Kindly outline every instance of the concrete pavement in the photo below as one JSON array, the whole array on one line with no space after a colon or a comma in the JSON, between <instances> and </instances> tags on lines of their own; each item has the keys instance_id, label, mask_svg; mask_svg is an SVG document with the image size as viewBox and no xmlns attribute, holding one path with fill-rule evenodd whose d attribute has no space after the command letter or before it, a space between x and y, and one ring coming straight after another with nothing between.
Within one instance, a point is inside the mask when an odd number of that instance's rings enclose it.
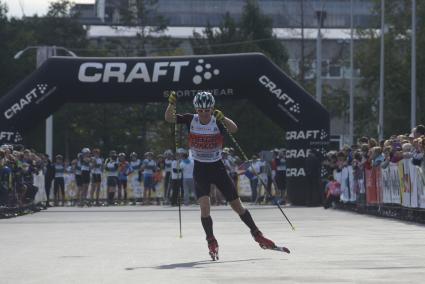
<instances>
[{"instance_id":1,"label":"concrete pavement","mask_svg":"<svg viewBox=\"0 0 425 284\"><path fill-rule=\"evenodd\" d=\"M422 225L334 210L315 208L283 208L297 229L293 232L276 207L249 206L252 216L262 231L277 243L286 245L292 250L290 255L274 251L264 251L253 241L246 227L227 206L213 207L214 231L220 245L220 261L214 262L210 261L197 206L183 208L183 239L179 238L177 208L151 206L147 207L122 206L116 207L68 208L52 208L35 214L0 221L0 283L203 283L406 283L425 283L425 227Z\"/></svg>"}]
</instances>

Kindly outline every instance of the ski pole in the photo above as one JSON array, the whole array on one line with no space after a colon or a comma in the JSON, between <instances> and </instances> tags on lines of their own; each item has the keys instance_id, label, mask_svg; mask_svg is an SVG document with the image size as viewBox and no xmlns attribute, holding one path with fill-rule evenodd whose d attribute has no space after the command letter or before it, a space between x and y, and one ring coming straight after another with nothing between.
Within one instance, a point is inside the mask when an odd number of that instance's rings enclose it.
<instances>
[{"instance_id":1,"label":"ski pole","mask_svg":"<svg viewBox=\"0 0 425 284\"><path fill-rule=\"evenodd\" d=\"M174 128L175 144L176 162L177 178L178 176L177 182L180 182L179 181L180 164L177 158L177 151L179 147L179 143L178 134L179 134L177 121L176 110L177 105L175 104L173 116L174 116ZM179 185L177 183L178 193L177 197L178 201L179 217L179 237L182 238L182 232L181 213L181 189ZM171 91L170 95L175 95L175 91Z\"/></svg>"},{"instance_id":2,"label":"ski pole","mask_svg":"<svg viewBox=\"0 0 425 284\"><path fill-rule=\"evenodd\" d=\"M266 192L271 196L269 197L273 197L271 193L267 190L267 186L263 179L261 177L255 170L252 164L249 160L247 156L239 144L223 122L220 122L228 136L229 136L235 146L242 155L245 162L249 162L251 165L252 170L254 174L260 181L264 187ZM293 230L295 231L295 228L287 216L282 209L278 202L274 202L287 221Z\"/></svg>"}]
</instances>

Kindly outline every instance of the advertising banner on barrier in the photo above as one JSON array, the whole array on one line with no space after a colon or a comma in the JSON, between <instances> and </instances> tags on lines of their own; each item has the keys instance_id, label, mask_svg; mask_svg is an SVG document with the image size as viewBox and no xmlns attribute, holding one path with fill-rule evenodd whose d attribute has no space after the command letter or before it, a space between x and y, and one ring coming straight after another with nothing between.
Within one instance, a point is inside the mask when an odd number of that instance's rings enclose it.
<instances>
[{"instance_id":1,"label":"advertising banner on barrier","mask_svg":"<svg viewBox=\"0 0 425 284\"><path fill-rule=\"evenodd\" d=\"M401 204L400 185L400 180L398 164L392 163L385 169L381 169L381 186L383 194L383 203L397 204Z\"/></svg>"},{"instance_id":2,"label":"advertising banner on barrier","mask_svg":"<svg viewBox=\"0 0 425 284\"><path fill-rule=\"evenodd\" d=\"M368 204L377 204L378 202L378 194L376 178L376 169L369 169L365 168L366 191L366 200Z\"/></svg>"},{"instance_id":3,"label":"advertising banner on barrier","mask_svg":"<svg viewBox=\"0 0 425 284\"><path fill-rule=\"evenodd\" d=\"M408 179L409 177L411 187L409 188L411 189L410 196L410 207L416 208L419 207L418 199L418 195L420 190L420 188L418 188L416 168L411 162L411 159L408 159L406 164L408 165L407 167L409 171L408 172Z\"/></svg>"},{"instance_id":4,"label":"advertising banner on barrier","mask_svg":"<svg viewBox=\"0 0 425 284\"><path fill-rule=\"evenodd\" d=\"M367 204L396 204L411 208L425 208L425 173L423 168L413 165L411 159L405 159L397 163L390 163L386 168L376 167L370 168L364 167L364 181L366 192L366 198ZM355 185L363 181L357 178Z\"/></svg>"},{"instance_id":5,"label":"advertising banner on barrier","mask_svg":"<svg viewBox=\"0 0 425 284\"><path fill-rule=\"evenodd\" d=\"M335 170L334 172L334 176L335 180L339 182L341 185L341 191L340 200L345 203L348 202L355 202L357 198L356 192L355 190L354 181L353 170L351 166L348 166L344 167L340 170Z\"/></svg>"},{"instance_id":6,"label":"advertising banner on barrier","mask_svg":"<svg viewBox=\"0 0 425 284\"><path fill-rule=\"evenodd\" d=\"M425 174L423 168L415 166L415 173L416 171L415 178L415 185L417 189L418 193L418 204L420 208L425 208Z\"/></svg>"},{"instance_id":7,"label":"advertising banner on barrier","mask_svg":"<svg viewBox=\"0 0 425 284\"><path fill-rule=\"evenodd\" d=\"M405 160L399 162L399 174L401 174L402 178L402 205L408 207L417 207L417 197L416 200L416 206L414 200L414 195L412 186L411 175L411 166L413 166L411 163L411 159L403 159Z\"/></svg>"},{"instance_id":8,"label":"advertising banner on barrier","mask_svg":"<svg viewBox=\"0 0 425 284\"><path fill-rule=\"evenodd\" d=\"M400 195L400 204L404 206L403 201L404 203L403 197L406 189L405 188L405 184L403 179L404 177L404 160L402 160L397 163L397 172L399 181L400 189L399 187ZM408 199L406 205L408 208L410 205L410 195L409 193Z\"/></svg>"},{"instance_id":9,"label":"advertising banner on barrier","mask_svg":"<svg viewBox=\"0 0 425 284\"><path fill-rule=\"evenodd\" d=\"M400 193L401 187L400 180L399 169L397 164L391 164L389 165L390 171L390 175L391 193L392 203L395 204L401 204L401 197Z\"/></svg>"},{"instance_id":10,"label":"advertising banner on barrier","mask_svg":"<svg viewBox=\"0 0 425 284\"><path fill-rule=\"evenodd\" d=\"M382 198L382 202L385 203L390 204L392 200L391 195L391 189L390 180L389 175L390 177L390 171L389 166L385 168L382 168L381 171L381 182Z\"/></svg>"}]
</instances>

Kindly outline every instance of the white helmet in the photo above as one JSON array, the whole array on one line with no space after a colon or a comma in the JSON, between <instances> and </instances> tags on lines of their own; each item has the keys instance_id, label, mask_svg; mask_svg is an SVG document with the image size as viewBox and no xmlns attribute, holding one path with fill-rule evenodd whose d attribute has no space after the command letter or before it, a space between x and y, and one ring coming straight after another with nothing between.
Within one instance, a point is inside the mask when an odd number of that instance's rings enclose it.
<instances>
[{"instance_id":1,"label":"white helmet","mask_svg":"<svg viewBox=\"0 0 425 284\"><path fill-rule=\"evenodd\" d=\"M87 148L83 148L82 151L83 154L90 153L90 149L86 147Z\"/></svg>"},{"instance_id":2,"label":"white helmet","mask_svg":"<svg viewBox=\"0 0 425 284\"><path fill-rule=\"evenodd\" d=\"M215 104L215 100L213 96L210 92L200 91L202 92L198 92L195 96L193 102L194 107L198 109L204 109L213 108Z\"/></svg>"}]
</instances>

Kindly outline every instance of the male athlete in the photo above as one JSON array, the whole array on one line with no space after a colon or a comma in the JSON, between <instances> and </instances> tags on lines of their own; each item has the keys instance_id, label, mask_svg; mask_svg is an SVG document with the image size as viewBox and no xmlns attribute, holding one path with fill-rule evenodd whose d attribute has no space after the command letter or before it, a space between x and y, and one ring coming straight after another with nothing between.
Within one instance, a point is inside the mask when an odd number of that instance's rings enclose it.
<instances>
[{"instance_id":1,"label":"male athlete","mask_svg":"<svg viewBox=\"0 0 425 284\"><path fill-rule=\"evenodd\" d=\"M165 113L165 121L172 123L187 124L189 131L189 146L191 150L194 161L194 170L193 175L195 186L195 190L201 210L201 222L206 234L210 256L214 260L218 259L218 244L213 232L213 223L210 213L210 185L215 184L229 203L234 211L239 214L240 218L250 229L251 233L255 240L264 249L272 249L276 247L274 242L264 237L262 233L257 227L248 210L244 208L239 198L234 184L227 172L222 160L223 132L225 126L231 134L237 131L237 125L230 119L224 116L222 112L218 110L213 110L216 101L210 92L198 92L195 96L193 102L197 114L175 114L175 107L176 97L175 93L171 93L168 99L169 103Z\"/></svg>"}]
</instances>

